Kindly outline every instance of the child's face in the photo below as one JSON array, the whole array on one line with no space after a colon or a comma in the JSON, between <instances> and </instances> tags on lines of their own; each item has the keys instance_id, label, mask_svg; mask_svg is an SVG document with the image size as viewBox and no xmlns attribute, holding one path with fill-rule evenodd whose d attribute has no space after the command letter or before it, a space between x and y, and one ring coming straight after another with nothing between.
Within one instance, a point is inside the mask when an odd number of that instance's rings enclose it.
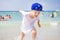
<instances>
[{"instance_id":1,"label":"child's face","mask_svg":"<svg viewBox=\"0 0 60 40\"><path fill-rule=\"evenodd\" d=\"M40 11L33 11L33 16L36 17L40 15Z\"/></svg>"}]
</instances>

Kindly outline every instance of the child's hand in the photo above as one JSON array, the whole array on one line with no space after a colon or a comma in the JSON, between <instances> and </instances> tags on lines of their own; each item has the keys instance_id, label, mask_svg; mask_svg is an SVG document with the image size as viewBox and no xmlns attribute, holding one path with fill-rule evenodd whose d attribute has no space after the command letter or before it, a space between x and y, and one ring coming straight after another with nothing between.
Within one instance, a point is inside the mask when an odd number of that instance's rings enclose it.
<instances>
[{"instance_id":1,"label":"child's hand","mask_svg":"<svg viewBox=\"0 0 60 40\"><path fill-rule=\"evenodd\" d=\"M41 27L40 22L40 21L39 19L37 23L39 28Z\"/></svg>"},{"instance_id":2,"label":"child's hand","mask_svg":"<svg viewBox=\"0 0 60 40\"><path fill-rule=\"evenodd\" d=\"M40 28L41 26L39 23L38 27Z\"/></svg>"}]
</instances>

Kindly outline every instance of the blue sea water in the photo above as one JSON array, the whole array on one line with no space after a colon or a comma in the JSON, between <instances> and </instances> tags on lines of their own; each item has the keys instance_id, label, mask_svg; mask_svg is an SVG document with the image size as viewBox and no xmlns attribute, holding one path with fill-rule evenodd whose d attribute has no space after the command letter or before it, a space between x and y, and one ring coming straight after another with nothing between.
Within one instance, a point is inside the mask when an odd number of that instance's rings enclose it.
<instances>
[{"instance_id":1,"label":"blue sea water","mask_svg":"<svg viewBox=\"0 0 60 40\"><path fill-rule=\"evenodd\" d=\"M40 14L40 21L42 22L55 21L60 21L60 11L42 11ZM18 11L0 11L0 16L6 17L4 16L9 15L11 15L11 19L7 21L21 21L22 19L22 14ZM51 12L54 12L58 15L56 17L52 18L49 16L53 13ZM43 16L41 15L44 14Z\"/></svg>"}]
</instances>

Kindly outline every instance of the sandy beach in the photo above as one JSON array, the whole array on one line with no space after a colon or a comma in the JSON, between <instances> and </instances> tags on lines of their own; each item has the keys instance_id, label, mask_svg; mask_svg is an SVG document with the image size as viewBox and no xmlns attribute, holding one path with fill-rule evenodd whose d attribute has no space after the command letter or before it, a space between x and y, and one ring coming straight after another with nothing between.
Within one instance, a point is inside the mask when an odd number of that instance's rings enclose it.
<instances>
[{"instance_id":1,"label":"sandy beach","mask_svg":"<svg viewBox=\"0 0 60 40\"><path fill-rule=\"evenodd\" d=\"M0 40L20 40L20 31L21 33L20 28L20 23L19 22L15 22L13 23L14 22L8 23L8 24L7 26L7 22L3 22L5 23L2 22L1 24L1 22L0 23ZM41 26L41 28L38 28L37 26L37 35L36 40L60 40L59 36L60 38L60 26L58 24L57 26L55 25L56 26L52 25L48 27L45 27ZM26 35L25 40L30 40L28 39L32 40L32 36L31 35L33 34L29 33L27 34ZM2 23L4 23L3 24L2 26ZM5 26L5 27L4 28L4 26Z\"/></svg>"}]
</instances>

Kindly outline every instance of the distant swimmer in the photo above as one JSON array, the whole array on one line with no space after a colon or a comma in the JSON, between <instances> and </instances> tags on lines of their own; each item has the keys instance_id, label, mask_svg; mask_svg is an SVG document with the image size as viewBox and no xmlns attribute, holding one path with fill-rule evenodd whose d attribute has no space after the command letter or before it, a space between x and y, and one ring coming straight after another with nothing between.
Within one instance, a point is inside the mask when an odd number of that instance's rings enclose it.
<instances>
[{"instance_id":1,"label":"distant swimmer","mask_svg":"<svg viewBox=\"0 0 60 40\"><path fill-rule=\"evenodd\" d=\"M7 21L12 18L11 17L10 15L9 15L4 16L6 17L0 16L0 21Z\"/></svg>"},{"instance_id":2,"label":"distant swimmer","mask_svg":"<svg viewBox=\"0 0 60 40\"><path fill-rule=\"evenodd\" d=\"M7 15L4 17L6 21L10 19L11 19L11 15Z\"/></svg>"}]
</instances>

